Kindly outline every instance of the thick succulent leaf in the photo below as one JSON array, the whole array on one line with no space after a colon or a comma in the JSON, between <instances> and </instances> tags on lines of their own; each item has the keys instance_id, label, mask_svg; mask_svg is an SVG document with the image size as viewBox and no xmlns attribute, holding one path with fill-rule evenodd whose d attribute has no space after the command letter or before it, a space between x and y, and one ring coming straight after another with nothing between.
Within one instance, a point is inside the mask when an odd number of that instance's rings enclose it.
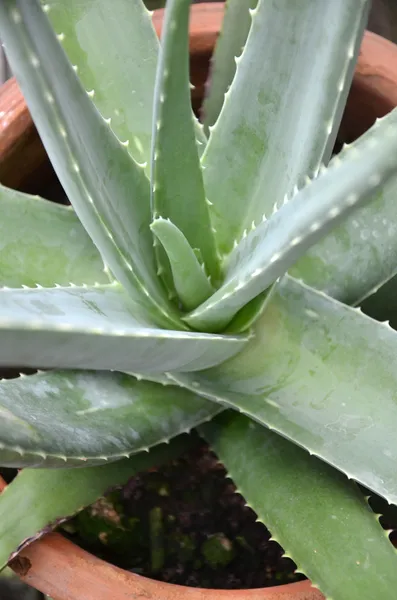
<instances>
[{"instance_id":1,"label":"thick succulent leaf","mask_svg":"<svg viewBox=\"0 0 397 600\"><path fill-rule=\"evenodd\" d=\"M108 285L85 287L22 289L7 289L0 291L0 366L20 365L47 368L51 367L85 369L113 370L156 373L174 369L178 371L202 369L218 364L242 349L248 338L233 336L223 336L183 331L156 329L136 320L133 311L134 307L127 294L118 283Z\"/></svg>"},{"instance_id":2,"label":"thick succulent leaf","mask_svg":"<svg viewBox=\"0 0 397 600\"><path fill-rule=\"evenodd\" d=\"M193 443L194 437L182 436L172 441L169 445L160 445L147 452L142 452L128 459L124 459L112 464L89 468L54 470L41 469L37 470L23 469L7 488L0 494L0 568L3 568L8 561L27 544L40 537L100 497L110 489L126 483L129 478L140 472L163 463L176 457Z\"/></svg>"},{"instance_id":3,"label":"thick succulent leaf","mask_svg":"<svg viewBox=\"0 0 397 600\"><path fill-rule=\"evenodd\" d=\"M218 405L181 388L137 379L126 374L88 371L56 371L0 381L0 465L18 467L60 468L90 466L120 459L176 436L211 418L221 410Z\"/></svg>"},{"instance_id":4,"label":"thick succulent leaf","mask_svg":"<svg viewBox=\"0 0 397 600\"><path fill-rule=\"evenodd\" d=\"M376 196L376 190L381 189L397 171L397 109L376 128L369 131L362 138L358 146L348 148L332 160L328 169L322 169L320 176L312 181L308 180L305 186L279 208L275 206L276 213L248 233L234 249L225 264L226 274L224 284L212 296L185 318L189 325L197 329L212 330L221 330L240 309L287 271L311 246L362 206ZM345 278L346 274L345 267L340 267ZM369 247L365 256L374 249ZM324 268L327 273L327 260Z\"/></svg>"},{"instance_id":5,"label":"thick succulent leaf","mask_svg":"<svg viewBox=\"0 0 397 600\"><path fill-rule=\"evenodd\" d=\"M202 265L199 262L194 251L183 233L169 220L158 218L151 225L151 229L160 242L166 253L172 273L174 286L179 298L184 306L186 310L191 310L206 300L214 291Z\"/></svg>"},{"instance_id":6,"label":"thick succulent leaf","mask_svg":"<svg viewBox=\"0 0 397 600\"><path fill-rule=\"evenodd\" d=\"M396 552L356 484L331 467L274 433L235 413L224 413L200 429L228 470L240 492L270 530L273 536L298 565L298 570L306 574L311 580L329 598L340 600L372 600L377 597L386 600L394 600L397 585Z\"/></svg>"},{"instance_id":7,"label":"thick succulent leaf","mask_svg":"<svg viewBox=\"0 0 397 600\"><path fill-rule=\"evenodd\" d=\"M397 224L396 217L397 176L395 175L374 191L372 201L349 217L322 240L311 248L290 270L291 275L304 280L307 284L349 304L358 304L397 272ZM347 153L361 153L369 135L374 136L380 144L386 144L386 131L392 131L397 121L395 111L378 121L369 132L347 147ZM363 166L374 159L376 147L367 151Z\"/></svg>"},{"instance_id":8,"label":"thick succulent leaf","mask_svg":"<svg viewBox=\"0 0 397 600\"><path fill-rule=\"evenodd\" d=\"M328 159L331 136L337 127L336 121L340 116L340 107L349 87L355 60L365 26L369 1L365 0L334 0L324 4L315 0L282 0L275 2L260 0L253 14L252 25L242 57L238 61L236 74L203 156L204 179L208 200L214 204L211 215L220 251L225 254L230 251L235 239L240 239L243 230L260 221L264 213L268 214L275 201L281 201L306 174L317 171L322 160Z\"/></svg>"},{"instance_id":9,"label":"thick succulent leaf","mask_svg":"<svg viewBox=\"0 0 397 600\"><path fill-rule=\"evenodd\" d=\"M139 162L149 162L152 130L153 96L159 43L151 22L151 18L142 1L120 0L84 0L42 0L50 20L72 64L77 66L79 77L87 91L94 90L95 94L93 100L100 113L106 118L111 118L112 127L120 139L129 141L128 151ZM205 139L200 126L196 123L196 131L204 149Z\"/></svg>"},{"instance_id":10,"label":"thick succulent leaf","mask_svg":"<svg viewBox=\"0 0 397 600\"><path fill-rule=\"evenodd\" d=\"M238 333L247 331L252 326L262 313L265 308L269 298L276 284L274 286L262 293L249 302L239 311L222 333Z\"/></svg>"},{"instance_id":11,"label":"thick succulent leaf","mask_svg":"<svg viewBox=\"0 0 397 600\"><path fill-rule=\"evenodd\" d=\"M150 230L150 197L149 182L142 167L135 162L95 108L66 57L50 25L37 0L27 2L6 0L0 4L0 32L14 72L18 79L41 136L60 180L82 223L116 277L126 288L136 303L136 313L150 318L160 325L181 328L180 320L166 297L165 291L156 275L155 261Z\"/></svg>"},{"instance_id":12,"label":"thick succulent leaf","mask_svg":"<svg viewBox=\"0 0 397 600\"><path fill-rule=\"evenodd\" d=\"M213 126L218 118L224 102L224 96L233 80L236 69L236 57L240 56L247 39L251 24L250 10L256 7L258 0L228 0L225 6L225 13L221 29L211 61L210 75L208 85L209 90L202 107L203 122L206 130Z\"/></svg>"},{"instance_id":13,"label":"thick succulent leaf","mask_svg":"<svg viewBox=\"0 0 397 600\"><path fill-rule=\"evenodd\" d=\"M280 283L255 328L255 337L240 354L220 367L196 374L176 375L174 379L211 399L240 410L303 447L393 503L397 503L397 481L396 477L397 439L395 434L397 426L397 333L385 325L374 321L357 310L346 306L286 276Z\"/></svg>"},{"instance_id":14,"label":"thick succulent leaf","mask_svg":"<svg viewBox=\"0 0 397 600\"><path fill-rule=\"evenodd\" d=\"M112 127L120 139L129 141L129 152L139 163L148 162L150 155L153 101L153 93L158 53L158 40L152 24L150 14L141 1L116 0L111 3L106 0L88 0L84 2L77 0L46 0L45 5L48 16L72 64L77 66L79 77L87 91L94 90L93 101L103 117L112 119Z\"/></svg>"},{"instance_id":15,"label":"thick succulent leaf","mask_svg":"<svg viewBox=\"0 0 397 600\"><path fill-rule=\"evenodd\" d=\"M143 375L139 373L133 372L125 372L128 374L133 376L139 381L143 380L161 384L164 386L173 384L169 377L166 373L152 373Z\"/></svg>"},{"instance_id":16,"label":"thick succulent leaf","mask_svg":"<svg viewBox=\"0 0 397 600\"><path fill-rule=\"evenodd\" d=\"M100 255L76 216L72 208L60 205L0 186L0 211L3 217L0 221L0 286L19 287L23 285L33 287L38 284L47 288L56 284L66 285L71 281L78 285L110 282L104 270L104 265Z\"/></svg>"},{"instance_id":17,"label":"thick succulent leaf","mask_svg":"<svg viewBox=\"0 0 397 600\"><path fill-rule=\"evenodd\" d=\"M165 12L165 20L162 33L162 47L158 64L155 98L155 111L153 119L152 184L152 213L154 217L170 218L186 237L191 247L199 249L209 274L214 282L220 279L219 261L216 254L214 235L211 226L208 205L206 199L201 168L191 113L189 73L189 18L190 0L169 0ZM161 266L167 260L162 251L158 255Z\"/></svg>"}]
</instances>

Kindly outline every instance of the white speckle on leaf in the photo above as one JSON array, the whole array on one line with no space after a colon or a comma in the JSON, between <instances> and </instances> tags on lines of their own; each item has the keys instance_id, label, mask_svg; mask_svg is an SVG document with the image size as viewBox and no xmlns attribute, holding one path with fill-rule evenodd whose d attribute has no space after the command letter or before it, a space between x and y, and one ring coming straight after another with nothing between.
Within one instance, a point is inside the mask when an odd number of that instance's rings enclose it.
<instances>
[{"instance_id":1,"label":"white speckle on leaf","mask_svg":"<svg viewBox=\"0 0 397 600\"><path fill-rule=\"evenodd\" d=\"M12 8L10 11L10 14L11 18L15 24L19 24L21 22L22 18L20 12L16 8Z\"/></svg>"},{"instance_id":2,"label":"white speckle on leaf","mask_svg":"<svg viewBox=\"0 0 397 600\"><path fill-rule=\"evenodd\" d=\"M340 208L336 207L334 207L330 209L328 215L331 219L334 218L340 214Z\"/></svg>"},{"instance_id":3,"label":"white speckle on leaf","mask_svg":"<svg viewBox=\"0 0 397 600\"><path fill-rule=\"evenodd\" d=\"M31 54L30 59L30 61L33 67L38 68L40 66L40 62L37 56L33 54Z\"/></svg>"}]
</instances>

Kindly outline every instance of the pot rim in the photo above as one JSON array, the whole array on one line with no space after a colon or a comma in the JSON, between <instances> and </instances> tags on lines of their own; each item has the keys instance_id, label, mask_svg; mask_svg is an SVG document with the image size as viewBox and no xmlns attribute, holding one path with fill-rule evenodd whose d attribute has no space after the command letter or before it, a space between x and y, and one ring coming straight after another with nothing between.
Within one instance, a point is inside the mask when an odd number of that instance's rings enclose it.
<instances>
[{"instance_id":1,"label":"pot rim","mask_svg":"<svg viewBox=\"0 0 397 600\"><path fill-rule=\"evenodd\" d=\"M49 533L23 549L10 565L22 580L57 600L76 600L84 592L84 600L124 600L135 598L166 600L215 600L229 597L238 600L319 600L325 598L308 580L274 587L245 590L222 590L184 587L154 580L122 570L88 553L57 533ZM366 32L360 52L351 91L340 130L344 142L362 134L377 118L383 116L397 105L397 45L373 33ZM190 47L207 58L214 46L223 16L224 6L222 2L193 5L190 27ZM14 105L0 104L0 155L2 148L1 140L6 139L18 119L18 135L22 137L25 130L32 127L31 117L13 78L1 87L0 91L13 88L18 97L18 111ZM164 10L154 11L153 19L156 30L160 33ZM357 102L361 109L358 126L356 115ZM0 491L6 485L0 481ZM26 126L21 128L21 118ZM350 126L350 121L355 123L354 127Z\"/></svg>"},{"instance_id":2,"label":"pot rim","mask_svg":"<svg viewBox=\"0 0 397 600\"><path fill-rule=\"evenodd\" d=\"M86 600L126 600L130 598L141 598L147 600L219 600L231 599L236 600L323 600L323 596L318 589L313 588L309 580L267 588L229 590L194 588L159 581L129 572L108 563L85 551L58 533L50 533L25 548L9 565L23 581L58 600L75 600L79 598Z\"/></svg>"}]
</instances>

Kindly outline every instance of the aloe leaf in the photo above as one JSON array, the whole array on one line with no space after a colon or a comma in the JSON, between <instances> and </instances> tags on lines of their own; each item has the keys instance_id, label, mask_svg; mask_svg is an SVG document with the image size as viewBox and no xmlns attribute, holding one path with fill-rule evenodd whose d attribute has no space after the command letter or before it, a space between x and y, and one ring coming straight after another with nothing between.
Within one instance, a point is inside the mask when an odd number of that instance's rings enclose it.
<instances>
[{"instance_id":1,"label":"aloe leaf","mask_svg":"<svg viewBox=\"0 0 397 600\"><path fill-rule=\"evenodd\" d=\"M371 294L397 272L397 246L396 242L397 226L395 219L395 202L397 190L397 176L395 175L376 189L370 202L352 215L314 246L290 269L290 274L305 281L309 285L326 293L348 304L359 304L363 299ZM394 111L375 123L371 131L346 148L347 153L360 153L368 135L374 136L381 144L386 141L383 137L388 126L392 128L397 119ZM371 161L376 150L368 149L365 160Z\"/></svg>"},{"instance_id":2,"label":"aloe leaf","mask_svg":"<svg viewBox=\"0 0 397 600\"><path fill-rule=\"evenodd\" d=\"M395 432L397 427L397 333L384 324L378 323L357 310L344 305L286 276L278 285L265 311L255 326L254 337L239 355L219 367L195 374L172 375L173 380L213 400L243 412L298 444L393 503L397 503L397 481L396 477L397 443Z\"/></svg>"},{"instance_id":3,"label":"aloe leaf","mask_svg":"<svg viewBox=\"0 0 397 600\"><path fill-rule=\"evenodd\" d=\"M169 0L166 8L162 36L162 48L159 59L155 92L155 110L153 120L152 183L152 213L154 218L158 217L169 218L184 234L192 248L199 248L207 271L215 283L220 279L219 261L216 253L214 235L211 226L199 157L191 113L189 73L189 18L190 0ZM164 253L159 253L160 265Z\"/></svg>"},{"instance_id":4,"label":"aloe leaf","mask_svg":"<svg viewBox=\"0 0 397 600\"><path fill-rule=\"evenodd\" d=\"M158 218L151 225L151 229L162 245L170 262L174 285L179 298L183 304L186 310L191 310L196 307L208 298L214 291L202 266L199 262L194 251L190 246L186 238L180 230L169 220Z\"/></svg>"},{"instance_id":5,"label":"aloe leaf","mask_svg":"<svg viewBox=\"0 0 397 600\"><path fill-rule=\"evenodd\" d=\"M225 5L225 12L221 30L217 40L214 52L211 61L211 66L208 87L209 91L203 103L202 111L204 127L208 132L217 120L223 105L224 97L232 82L236 71L236 57L240 56L247 39L251 24L250 10L256 7L258 0L228 0Z\"/></svg>"},{"instance_id":6,"label":"aloe leaf","mask_svg":"<svg viewBox=\"0 0 397 600\"><path fill-rule=\"evenodd\" d=\"M89 468L53 470L42 469L36 470L24 469L0 495L0 568L4 568L7 562L27 545L47 533L94 501L112 488L125 484L129 478L142 471L178 457L181 453L193 443L193 437L181 436L172 441L169 445L160 445L150 450L112 464Z\"/></svg>"},{"instance_id":7,"label":"aloe leaf","mask_svg":"<svg viewBox=\"0 0 397 600\"><path fill-rule=\"evenodd\" d=\"M78 285L110 282L104 270L104 265L100 255L71 208L28 195L0 186L0 211L7 218L0 220L0 286L19 287L23 285L33 288L37 283L47 288L56 284L66 285L71 281Z\"/></svg>"},{"instance_id":8,"label":"aloe leaf","mask_svg":"<svg viewBox=\"0 0 397 600\"><path fill-rule=\"evenodd\" d=\"M397 581L396 552L358 487L337 471L293 444L241 415L225 413L206 425L200 427L200 432L210 443L220 459L224 463L240 492L270 530L273 538L278 541L298 566L298 570L306 574L327 598L342 600L383 598L381 600L394 600Z\"/></svg>"},{"instance_id":9,"label":"aloe leaf","mask_svg":"<svg viewBox=\"0 0 397 600\"><path fill-rule=\"evenodd\" d=\"M140 163L149 162L152 132L153 94L158 56L159 43L151 21L151 15L146 9L142 1L114 0L111 3L107 0L45 0L45 9L62 45L72 64L77 67L79 76L86 90L95 92L93 100L100 113L106 118L111 118L112 127L120 139L129 141L128 151ZM196 133L204 150L206 140L201 128L196 121Z\"/></svg>"},{"instance_id":10,"label":"aloe leaf","mask_svg":"<svg viewBox=\"0 0 397 600\"><path fill-rule=\"evenodd\" d=\"M77 371L56 371L0 381L0 462L3 466L18 467L60 468L90 466L120 459L172 438L211 418L221 410L218 405L179 387L141 380L125 374L104 372Z\"/></svg>"},{"instance_id":11,"label":"aloe leaf","mask_svg":"<svg viewBox=\"0 0 397 600\"><path fill-rule=\"evenodd\" d=\"M242 308L238 312L222 333L239 333L247 331L252 326L262 313L265 308L274 287L273 285L270 289L263 292L250 301Z\"/></svg>"},{"instance_id":12,"label":"aloe leaf","mask_svg":"<svg viewBox=\"0 0 397 600\"><path fill-rule=\"evenodd\" d=\"M274 203L281 201L285 194L290 195L294 186L308 173L316 173L321 162L328 159L330 142L340 117L342 101L347 93L364 28L369 4L367 0L335 0L324 5L316 0L282 0L275 2L260 0L253 14L252 25L244 51L237 65L236 75L228 92L219 118L213 130L202 158L207 199L214 204L211 214L219 250L223 255L231 250L234 240L240 239L243 231L250 228L252 222L259 223L264 213L268 214Z\"/></svg>"},{"instance_id":13,"label":"aloe leaf","mask_svg":"<svg viewBox=\"0 0 397 600\"><path fill-rule=\"evenodd\" d=\"M281 207L275 206L273 215L248 233L234 249L225 263L225 282L212 296L185 318L186 323L197 329L221 330L244 305L270 286L276 279L282 275L314 244L368 201L373 200L377 190L382 188L395 173L397 168L395 156L397 149L397 111L393 111L388 120L384 120L378 127L367 132L360 142L359 146L347 148L332 160L328 169L323 168L320 175L314 181L309 180L301 190L297 190L291 199L286 198ZM344 277L346 272L342 266Z\"/></svg>"},{"instance_id":14,"label":"aloe leaf","mask_svg":"<svg viewBox=\"0 0 397 600\"><path fill-rule=\"evenodd\" d=\"M137 314L163 326L173 328L182 326L176 311L171 305L157 276L150 228L150 197L149 182L142 167L131 158L127 151L95 108L66 57L50 25L37 0L27 2L6 0L0 4L0 33L14 72L18 79L41 136L61 182L80 220L113 273L135 300Z\"/></svg>"},{"instance_id":15,"label":"aloe leaf","mask_svg":"<svg viewBox=\"0 0 397 600\"><path fill-rule=\"evenodd\" d=\"M211 335L192 332L157 329L136 320L129 297L118 283L108 285L61 288L7 289L0 291L0 365L7 366L19 365L50 368L101 369L155 373L170 370L191 370L202 369L222 362L240 350L246 343L248 337Z\"/></svg>"}]
</instances>

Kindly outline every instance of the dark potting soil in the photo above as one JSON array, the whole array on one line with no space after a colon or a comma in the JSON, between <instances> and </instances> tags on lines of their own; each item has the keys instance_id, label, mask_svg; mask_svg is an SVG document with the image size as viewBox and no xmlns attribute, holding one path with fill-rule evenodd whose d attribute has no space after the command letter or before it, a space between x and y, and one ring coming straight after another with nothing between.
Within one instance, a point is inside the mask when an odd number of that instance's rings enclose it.
<instances>
[{"instance_id":1,"label":"dark potting soil","mask_svg":"<svg viewBox=\"0 0 397 600\"><path fill-rule=\"evenodd\" d=\"M120 567L153 578L186 586L229 589L264 587L301 580L303 576L294 574L295 565L291 560L282 558L283 551L277 543L269 540L270 534L264 525L256 521L256 515L245 503L241 495L235 493L235 487L215 455L202 443L178 459L158 469L149 471L131 479L121 491L112 493L78 515L62 527L71 539L87 550Z\"/></svg>"}]
</instances>

